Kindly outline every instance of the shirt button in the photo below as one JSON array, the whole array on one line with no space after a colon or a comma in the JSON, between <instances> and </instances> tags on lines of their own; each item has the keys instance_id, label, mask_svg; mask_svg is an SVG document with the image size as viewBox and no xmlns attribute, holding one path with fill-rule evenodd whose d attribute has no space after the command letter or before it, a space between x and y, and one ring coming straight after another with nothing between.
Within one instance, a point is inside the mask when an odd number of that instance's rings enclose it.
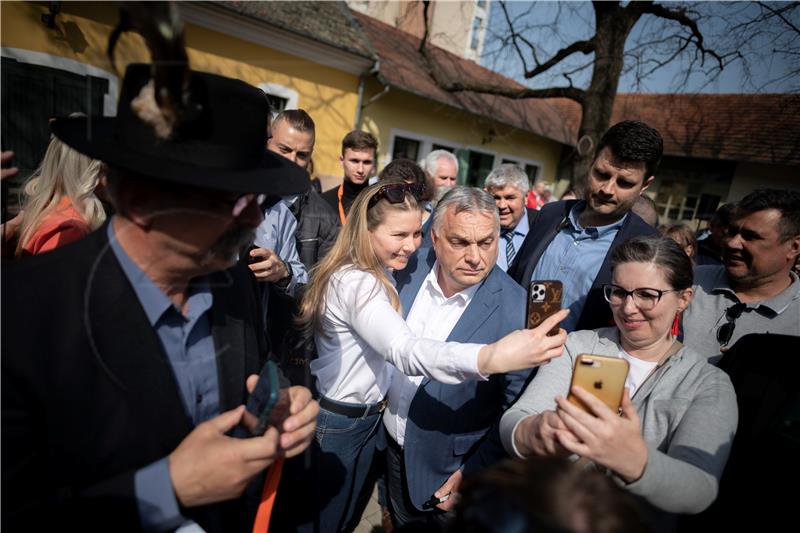
<instances>
[{"instance_id":1,"label":"shirt button","mask_svg":"<svg viewBox=\"0 0 800 533\"><path fill-rule=\"evenodd\" d=\"M199 405L202 403L203 399L203 398L202 394L197 394L196 397L196 404Z\"/></svg>"}]
</instances>

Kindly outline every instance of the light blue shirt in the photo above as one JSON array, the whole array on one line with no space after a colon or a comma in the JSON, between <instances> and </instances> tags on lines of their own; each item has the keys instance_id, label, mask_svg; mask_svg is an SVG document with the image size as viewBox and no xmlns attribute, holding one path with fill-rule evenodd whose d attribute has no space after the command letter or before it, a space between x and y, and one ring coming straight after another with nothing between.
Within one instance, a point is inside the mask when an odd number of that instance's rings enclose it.
<instances>
[{"instance_id":1,"label":"light blue shirt","mask_svg":"<svg viewBox=\"0 0 800 533\"><path fill-rule=\"evenodd\" d=\"M297 227L297 221L283 200L278 202L264 210L264 220L256 229L256 235L254 244L262 248L273 250L292 271L292 278L286 287L280 287L272 283L272 289L280 291L292 297L296 295L298 285L307 284L308 280L308 274L305 267L299 258L296 246L295 234ZM262 300L264 312L266 313L270 290L262 290Z\"/></svg>"},{"instance_id":2,"label":"light blue shirt","mask_svg":"<svg viewBox=\"0 0 800 533\"><path fill-rule=\"evenodd\" d=\"M210 310L213 298L207 277L203 276L193 280L189 288L186 317L134 262L116 240L112 222L107 229L110 246L144 310L149 322L157 334L167 356L178 386L187 416L194 426L219 414L219 390L215 350L211 331ZM143 530L161 530L172 529L186 523L186 519L180 513L169 474L168 459L165 457L136 471L134 479L136 498Z\"/></svg>"},{"instance_id":3,"label":"light blue shirt","mask_svg":"<svg viewBox=\"0 0 800 533\"><path fill-rule=\"evenodd\" d=\"M524 240L528 233L530 224L528 219L527 210L523 206L523 216L513 230L510 230L512 237L511 242L513 243L515 252L518 253ZM501 238L498 244L498 255L497 264L503 271L507 271L508 267L506 249L507 240L505 234L501 229Z\"/></svg>"},{"instance_id":4,"label":"light blue shirt","mask_svg":"<svg viewBox=\"0 0 800 533\"><path fill-rule=\"evenodd\" d=\"M586 204L582 201L575 204L568 214L569 224L558 233L542 255L533 272L531 280L559 280L563 283L562 308L570 308L570 314L560 325L568 332L573 331L579 319L590 289L603 263L611 245L627 214L615 223L604 226L583 228L579 222L579 217Z\"/></svg>"}]
</instances>

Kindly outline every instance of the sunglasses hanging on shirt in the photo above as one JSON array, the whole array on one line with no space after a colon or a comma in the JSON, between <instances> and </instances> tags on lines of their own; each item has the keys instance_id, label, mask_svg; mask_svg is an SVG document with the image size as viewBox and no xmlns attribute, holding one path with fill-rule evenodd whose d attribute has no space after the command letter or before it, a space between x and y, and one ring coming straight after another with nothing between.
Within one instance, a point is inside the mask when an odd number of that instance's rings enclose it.
<instances>
[{"instance_id":1,"label":"sunglasses hanging on shirt","mask_svg":"<svg viewBox=\"0 0 800 533\"><path fill-rule=\"evenodd\" d=\"M746 308L746 304L739 302L726 309L725 314L726 322L724 323L718 328L716 337L721 347L727 346L733 335L735 327L735 322L741 315Z\"/></svg>"}]
</instances>

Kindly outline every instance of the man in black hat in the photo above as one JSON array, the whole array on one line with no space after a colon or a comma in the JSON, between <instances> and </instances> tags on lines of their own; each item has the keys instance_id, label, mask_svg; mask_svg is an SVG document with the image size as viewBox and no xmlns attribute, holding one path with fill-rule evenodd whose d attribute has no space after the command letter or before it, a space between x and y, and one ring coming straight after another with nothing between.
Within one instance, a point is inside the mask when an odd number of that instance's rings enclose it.
<instances>
[{"instance_id":1,"label":"man in black hat","mask_svg":"<svg viewBox=\"0 0 800 533\"><path fill-rule=\"evenodd\" d=\"M268 104L259 90L239 81L208 74L189 73L183 105L172 110L155 103L149 65L133 65L126 71L117 118L67 119L53 122L53 133L75 149L109 164L108 187L117 215L82 241L3 268L2 448L3 530L164 531L195 523L208 532L250 531L260 484L254 481L277 457L299 455L312 439L318 407L304 387L290 387L291 415L279 428L271 428L261 437L240 439L229 436L242 421L244 401L267 357L262 314L253 276L244 265L233 266L240 248L250 241L261 218L258 202L264 194L283 195L303 192L309 180L299 167L264 150Z\"/></svg>"}]
</instances>

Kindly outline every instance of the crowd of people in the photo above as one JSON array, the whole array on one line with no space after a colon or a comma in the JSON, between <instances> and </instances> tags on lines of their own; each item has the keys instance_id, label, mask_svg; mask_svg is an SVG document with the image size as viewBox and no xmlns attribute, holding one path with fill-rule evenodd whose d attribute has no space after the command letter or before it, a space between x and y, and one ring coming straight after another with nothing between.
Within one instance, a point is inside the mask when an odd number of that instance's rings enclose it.
<instances>
[{"instance_id":1,"label":"crowd of people","mask_svg":"<svg viewBox=\"0 0 800 533\"><path fill-rule=\"evenodd\" d=\"M701 513L714 503L737 430L739 405L731 379L718 365L730 348L750 333L800 337L800 192L761 189L719 209L702 239L684 225L661 226L636 212L654 208L644 194L656 177L664 148L660 133L639 120L616 123L601 137L577 198L559 201L515 164L493 168L481 188L457 185L459 159L438 149L419 162L396 158L375 177L379 146L371 133L351 130L341 142L342 184L320 194L310 178L316 134L314 119L304 110L285 110L273 117L261 91L237 80L191 71L196 110L165 137L131 106L149 86L149 65L131 65L125 74L116 118L74 116L56 119L43 161L26 186L21 214L3 225L2 514L7 531L72 527L81 531L253 531L266 504L272 531L353 531L377 483L388 526L400 531L670 531L679 526L680 515ZM242 438L236 427L249 425L243 408L267 360L277 361L290 404L288 417L258 435ZM570 386L573 369L581 353L622 358L629 367L620 409L612 410L585 389ZM525 327L530 285L544 279L561 282L561 309L532 330ZM267 497L271 474L280 473L277 494ZM583 402L585 410L565 399L570 393Z\"/></svg>"}]
</instances>

